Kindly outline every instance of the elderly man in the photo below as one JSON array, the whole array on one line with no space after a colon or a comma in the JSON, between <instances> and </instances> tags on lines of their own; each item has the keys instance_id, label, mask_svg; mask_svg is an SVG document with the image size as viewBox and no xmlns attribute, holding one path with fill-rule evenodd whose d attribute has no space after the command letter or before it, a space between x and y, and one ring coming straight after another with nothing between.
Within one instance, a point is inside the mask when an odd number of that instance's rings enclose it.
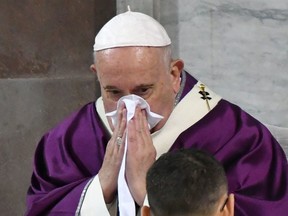
<instances>
[{"instance_id":1,"label":"elderly man","mask_svg":"<svg viewBox=\"0 0 288 216\"><path fill-rule=\"evenodd\" d=\"M95 61L91 68L97 75L101 88L101 96L96 103L89 103L43 136L36 150L33 174L27 198L27 215L135 215L146 200L145 178L147 171L159 155L176 149L193 147L206 150L222 163L227 174L229 189L229 193L235 193L235 215L279 215L285 215L288 211L288 190L287 186L288 176L287 162L283 150L267 129L259 122L236 106L223 99L185 71L183 61L171 58L171 42L164 28L152 18L143 14L129 11L115 17L104 26L95 38L94 53Z\"/></svg>"}]
</instances>

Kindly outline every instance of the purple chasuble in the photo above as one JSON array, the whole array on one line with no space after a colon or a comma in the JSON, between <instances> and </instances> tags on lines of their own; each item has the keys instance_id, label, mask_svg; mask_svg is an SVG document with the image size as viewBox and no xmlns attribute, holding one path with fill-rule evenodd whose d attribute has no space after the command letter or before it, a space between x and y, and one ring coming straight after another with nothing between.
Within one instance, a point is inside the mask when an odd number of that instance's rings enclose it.
<instances>
[{"instance_id":1,"label":"purple chasuble","mask_svg":"<svg viewBox=\"0 0 288 216\"><path fill-rule=\"evenodd\" d=\"M222 99L216 107L199 121L180 134L170 149L172 151L182 148L196 148L204 150L215 156L224 166L228 180L229 192L235 193L235 216L286 216L288 212L288 167L285 155L281 147L265 126L238 107ZM45 135L39 143L35 154L33 175L27 197L27 216L38 215L74 215L82 192L86 185L98 172L102 164L106 147L110 137L102 123L95 109L94 103L89 103L81 109ZM181 99L185 96L198 81L186 73L185 85Z\"/></svg>"},{"instance_id":2,"label":"purple chasuble","mask_svg":"<svg viewBox=\"0 0 288 216\"><path fill-rule=\"evenodd\" d=\"M109 140L110 135L104 128L98 115L95 110L94 103L90 103L49 132L45 134L39 143L35 153L33 174L31 180L31 185L28 191L27 202L27 210L26 215L75 215L76 209L82 192L85 186L98 172L101 167L104 157L106 146Z\"/></svg>"}]
</instances>

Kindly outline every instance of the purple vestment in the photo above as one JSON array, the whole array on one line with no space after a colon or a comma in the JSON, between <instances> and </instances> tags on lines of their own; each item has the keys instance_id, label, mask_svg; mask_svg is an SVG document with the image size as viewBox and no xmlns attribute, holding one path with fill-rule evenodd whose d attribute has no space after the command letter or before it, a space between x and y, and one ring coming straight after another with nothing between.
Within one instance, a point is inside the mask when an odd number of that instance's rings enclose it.
<instances>
[{"instance_id":1,"label":"purple vestment","mask_svg":"<svg viewBox=\"0 0 288 216\"><path fill-rule=\"evenodd\" d=\"M236 106L222 99L216 107L199 121L179 135L169 151L185 148L195 147L212 153L224 166L227 175L229 186L229 192L235 193L235 216L270 216L274 215L281 216L288 215L288 167L285 155L279 144L262 124ZM27 210L26 215L74 215L82 192L87 182L97 174L103 161L106 145L110 137L95 109L94 103L89 103L45 135L38 144L35 155L35 164L27 199ZM182 97L190 91L197 81L188 74Z\"/></svg>"}]
</instances>

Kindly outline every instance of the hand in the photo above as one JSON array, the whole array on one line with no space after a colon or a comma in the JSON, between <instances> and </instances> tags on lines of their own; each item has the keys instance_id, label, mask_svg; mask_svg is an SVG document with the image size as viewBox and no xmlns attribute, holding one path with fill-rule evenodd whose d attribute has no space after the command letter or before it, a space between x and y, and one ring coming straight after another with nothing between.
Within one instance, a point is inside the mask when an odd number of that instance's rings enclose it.
<instances>
[{"instance_id":1,"label":"hand","mask_svg":"<svg viewBox=\"0 0 288 216\"><path fill-rule=\"evenodd\" d=\"M101 168L98 174L105 202L110 204L114 199L117 188L117 181L120 168L123 157L125 144L125 139L126 119L127 113L126 109L122 103L118 116L118 122L113 130L113 134L107 145L103 163ZM117 142L120 136L122 138L120 146Z\"/></svg>"},{"instance_id":2,"label":"hand","mask_svg":"<svg viewBox=\"0 0 288 216\"><path fill-rule=\"evenodd\" d=\"M148 170L154 162L156 157L156 150L153 144L146 116L146 112L137 107L133 119L129 121L128 126L128 141L126 161L126 179L131 193L134 199L140 207L141 205L142 207L146 193L146 174Z\"/></svg>"}]
</instances>

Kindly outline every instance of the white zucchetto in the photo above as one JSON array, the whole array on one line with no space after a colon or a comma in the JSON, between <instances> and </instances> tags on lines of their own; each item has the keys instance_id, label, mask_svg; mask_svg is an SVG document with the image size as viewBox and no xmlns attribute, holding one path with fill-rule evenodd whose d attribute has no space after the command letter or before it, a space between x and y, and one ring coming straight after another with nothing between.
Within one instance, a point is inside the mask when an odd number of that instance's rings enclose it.
<instances>
[{"instance_id":1,"label":"white zucchetto","mask_svg":"<svg viewBox=\"0 0 288 216\"><path fill-rule=\"evenodd\" d=\"M162 25L157 21L153 18L145 14L137 12L133 12L129 10L114 17L104 25L95 38L94 51L98 51L111 48L133 46L144 46L161 47L166 46L171 44L171 41L166 31Z\"/></svg>"}]
</instances>

